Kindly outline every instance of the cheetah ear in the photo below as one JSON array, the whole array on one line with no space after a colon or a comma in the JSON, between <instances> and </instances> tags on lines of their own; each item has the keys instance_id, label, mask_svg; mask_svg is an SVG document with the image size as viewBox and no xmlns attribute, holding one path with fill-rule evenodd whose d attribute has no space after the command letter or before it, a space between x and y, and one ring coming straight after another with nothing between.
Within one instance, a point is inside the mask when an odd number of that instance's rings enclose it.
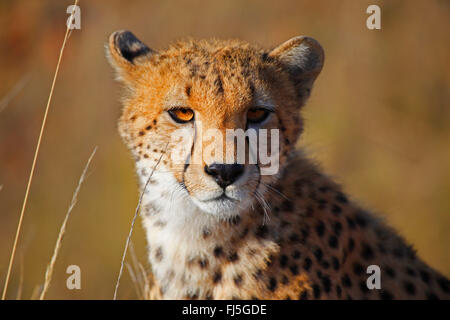
<instances>
[{"instance_id":1,"label":"cheetah ear","mask_svg":"<svg viewBox=\"0 0 450 320\"><path fill-rule=\"evenodd\" d=\"M133 74L139 66L145 63L152 55L156 53L155 51L149 48L132 33L129 31L121 30L115 32L110 35L108 45L106 49L107 50L106 55L110 63L117 72L119 80L127 82L127 80L131 80Z\"/></svg>"},{"instance_id":2,"label":"cheetah ear","mask_svg":"<svg viewBox=\"0 0 450 320\"><path fill-rule=\"evenodd\" d=\"M324 61L324 52L320 44L315 39L304 36L297 36L285 42L270 52L269 56L278 60L281 64L283 68L287 70L296 88L302 103L308 98L314 82L321 71Z\"/></svg>"}]
</instances>

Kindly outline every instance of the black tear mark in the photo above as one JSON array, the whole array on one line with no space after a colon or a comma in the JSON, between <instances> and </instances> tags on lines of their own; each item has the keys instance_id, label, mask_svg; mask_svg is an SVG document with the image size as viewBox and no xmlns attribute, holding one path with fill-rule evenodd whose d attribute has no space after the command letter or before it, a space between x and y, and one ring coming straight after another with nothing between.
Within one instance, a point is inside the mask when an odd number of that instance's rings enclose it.
<instances>
[{"instance_id":1,"label":"black tear mark","mask_svg":"<svg viewBox=\"0 0 450 320\"><path fill-rule=\"evenodd\" d=\"M195 142L196 141L197 133L196 126L194 122L194 135L192 144L191 148L190 153L187 157L185 161L184 168L183 167L182 181L181 183L184 187L185 185L185 174L188 168L193 155ZM188 189L185 186L186 190Z\"/></svg>"}]
</instances>

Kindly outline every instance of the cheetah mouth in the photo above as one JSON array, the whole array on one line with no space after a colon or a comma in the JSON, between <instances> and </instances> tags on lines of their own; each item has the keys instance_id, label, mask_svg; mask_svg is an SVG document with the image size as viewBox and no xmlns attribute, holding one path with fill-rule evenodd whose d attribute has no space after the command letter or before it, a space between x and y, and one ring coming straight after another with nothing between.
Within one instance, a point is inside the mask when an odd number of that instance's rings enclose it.
<instances>
[{"instance_id":1,"label":"cheetah mouth","mask_svg":"<svg viewBox=\"0 0 450 320\"><path fill-rule=\"evenodd\" d=\"M206 202L223 201L231 201L236 202L239 200L229 197L225 192L218 196L211 199L208 199L201 202Z\"/></svg>"},{"instance_id":2,"label":"cheetah mouth","mask_svg":"<svg viewBox=\"0 0 450 320\"><path fill-rule=\"evenodd\" d=\"M195 204L203 211L210 214L216 215L227 216L231 214L235 214L239 211L240 212L243 208L243 200L234 198L233 195L225 194L227 193L223 192L219 196L215 195L208 199L204 199L192 198Z\"/></svg>"}]
</instances>

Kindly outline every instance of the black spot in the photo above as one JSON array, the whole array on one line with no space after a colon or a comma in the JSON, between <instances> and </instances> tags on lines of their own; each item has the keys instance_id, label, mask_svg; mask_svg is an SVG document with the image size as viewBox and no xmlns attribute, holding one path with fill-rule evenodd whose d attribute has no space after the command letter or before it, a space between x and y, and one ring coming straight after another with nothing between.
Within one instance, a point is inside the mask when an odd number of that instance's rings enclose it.
<instances>
[{"instance_id":1,"label":"black spot","mask_svg":"<svg viewBox=\"0 0 450 320\"><path fill-rule=\"evenodd\" d=\"M287 255L284 254L280 256L280 266L284 268L285 267L286 267L288 262L288 258Z\"/></svg>"},{"instance_id":2,"label":"black spot","mask_svg":"<svg viewBox=\"0 0 450 320\"><path fill-rule=\"evenodd\" d=\"M392 294L388 291L384 289L383 289L381 290L380 291L380 299L385 300L393 300L394 298Z\"/></svg>"},{"instance_id":3,"label":"black spot","mask_svg":"<svg viewBox=\"0 0 450 320\"><path fill-rule=\"evenodd\" d=\"M313 284L312 289L313 287L313 294L315 299L318 299L320 297L321 293L321 292L320 288L318 284Z\"/></svg>"},{"instance_id":4,"label":"black spot","mask_svg":"<svg viewBox=\"0 0 450 320\"><path fill-rule=\"evenodd\" d=\"M342 285L347 288L351 287L352 285L352 283L349 276L347 275L349 274L344 274L341 279Z\"/></svg>"},{"instance_id":5,"label":"black spot","mask_svg":"<svg viewBox=\"0 0 450 320\"><path fill-rule=\"evenodd\" d=\"M187 96L189 97L191 93L191 87L190 86L186 86L185 91Z\"/></svg>"},{"instance_id":6,"label":"black spot","mask_svg":"<svg viewBox=\"0 0 450 320\"><path fill-rule=\"evenodd\" d=\"M308 300L308 293L306 289L304 290L300 293L299 298L301 300Z\"/></svg>"},{"instance_id":7,"label":"black spot","mask_svg":"<svg viewBox=\"0 0 450 320\"><path fill-rule=\"evenodd\" d=\"M298 266L295 264L294 264L290 266L290 270L293 275L298 275L299 271L298 273Z\"/></svg>"},{"instance_id":8,"label":"black spot","mask_svg":"<svg viewBox=\"0 0 450 320\"><path fill-rule=\"evenodd\" d=\"M241 217L237 215L232 217L231 216L230 220L229 220L232 225L238 225L241 221Z\"/></svg>"},{"instance_id":9,"label":"black spot","mask_svg":"<svg viewBox=\"0 0 450 320\"><path fill-rule=\"evenodd\" d=\"M322 237L324 234L325 230L325 226L323 222L321 220L318 225L316 227L316 231L319 237Z\"/></svg>"},{"instance_id":10,"label":"black spot","mask_svg":"<svg viewBox=\"0 0 450 320\"><path fill-rule=\"evenodd\" d=\"M324 269L328 269L330 266L329 262L325 260L324 259L321 263L321 265Z\"/></svg>"},{"instance_id":11,"label":"black spot","mask_svg":"<svg viewBox=\"0 0 450 320\"><path fill-rule=\"evenodd\" d=\"M349 242L348 247L349 252L352 252L354 250L355 244L354 240L353 238L349 238Z\"/></svg>"},{"instance_id":12,"label":"black spot","mask_svg":"<svg viewBox=\"0 0 450 320\"><path fill-rule=\"evenodd\" d=\"M387 275L391 278L395 278L396 274L395 270L388 266L387 266L383 269L385 270Z\"/></svg>"},{"instance_id":13,"label":"black spot","mask_svg":"<svg viewBox=\"0 0 450 320\"><path fill-rule=\"evenodd\" d=\"M361 253L362 257L366 260L370 260L371 259L374 257L374 252L372 248L367 244L364 243L362 246L362 250Z\"/></svg>"},{"instance_id":14,"label":"black spot","mask_svg":"<svg viewBox=\"0 0 450 320\"><path fill-rule=\"evenodd\" d=\"M328 243L331 248L337 248L338 246L338 241L337 237L333 235L334 236L330 236Z\"/></svg>"},{"instance_id":15,"label":"black spot","mask_svg":"<svg viewBox=\"0 0 450 320\"><path fill-rule=\"evenodd\" d=\"M336 196L336 200L342 203L347 203L348 201L347 197L342 193L340 191Z\"/></svg>"},{"instance_id":16,"label":"black spot","mask_svg":"<svg viewBox=\"0 0 450 320\"><path fill-rule=\"evenodd\" d=\"M438 296L434 293L432 292L428 292L426 295L427 300L439 300Z\"/></svg>"},{"instance_id":17,"label":"black spot","mask_svg":"<svg viewBox=\"0 0 450 320\"><path fill-rule=\"evenodd\" d=\"M273 60L274 59L270 56L269 55L269 54L265 52L261 54L261 58L263 62L272 62Z\"/></svg>"},{"instance_id":18,"label":"black spot","mask_svg":"<svg viewBox=\"0 0 450 320\"><path fill-rule=\"evenodd\" d=\"M289 139L286 137L284 140L286 145L289 145L290 143Z\"/></svg>"},{"instance_id":19,"label":"black spot","mask_svg":"<svg viewBox=\"0 0 450 320\"><path fill-rule=\"evenodd\" d=\"M297 259L299 259L301 255L300 251L296 250L294 250L294 252L292 254L292 258Z\"/></svg>"},{"instance_id":20,"label":"black spot","mask_svg":"<svg viewBox=\"0 0 450 320\"><path fill-rule=\"evenodd\" d=\"M310 270L312 264L312 260L308 257L306 257L304 261L303 268L304 270L309 271L309 268Z\"/></svg>"},{"instance_id":21,"label":"black spot","mask_svg":"<svg viewBox=\"0 0 450 320\"><path fill-rule=\"evenodd\" d=\"M156 261L161 261L163 257L163 252L162 247L158 247L155 252L155 257Z\"/></svg>"},{"instance_id":22,"label":"black spot","mask_svg":"<svg viewBox=\"0 0 450 320\"><path fill-rule=\"evenodd\" d=\"M204 228L202 232L203 232L203 238L206 238L210 236L211 234L210 230L208 228Z\"/></svg>"},{"instance_id":23,"label":"black spot","mask_svg":"<svg viewBox=\"0 0 450 320\"><path fill-rule=\"evenodd\" d=\"M361 280L359 284L360 289L362 293L368 293L369 291L369 289L368 289L366 281L362 280Z\"/></svg>"},{"instance_id":24,"label":"black spot","mask_svg":"<svg viewBox=\"0 0 450 320\"><path fill-rule=\"evenodd\" d=\"M334 256L333 255L332 260L333 269L337 271L338 269L339 271L339 265L340 267L339 260Z\"/></svg>"},{"instance_id":25,"label":"black spot","mask_svg":"<svg viewBox=\"0 0 450 320\"><path fill-rule=\"evenodd\" d=\"M238 276L234 277L233 282L234 280L235 285L239 287L242 283L242 275L236 275Z\"/></svg>"},{"instance_id":26,"label":"black spot","mask_svg":"<svg viewBox=\"0 0 450 320\"><path fill-rule=\"evenodd\" d=\"M323 199L319 199L318 202L318 209L325 209L327 202L327 201Z\"/></svg>"},{"instance_id":27,"label":"black spot","mask_svg":"<svg viewBox=\"0 0 450 320\"><path fill-rule=\"evenodd\" d=\"M139 136L142 136L146 133L144 131L140 131L139 134Z\"/></svg>"},{"instance_id":28,"label":"black spot","mask_svg":"<svg viewBox=\"0 0 450 320\"><path fill-rule=\"evenodd\" d=\"M442 277L437 280L441 289L445 292L448 293L450 292L450 281Z\"/></svg>"},{"instance_id":29,"label":"black spot","mask_svg":"<svg viewBox=\"0 0 450 320\"><path fill-rule=\"evenodd\" d=\"M289 280L287 276L285 275L284 274L281 281L283 285L287 285L289 282Z\"/></svg>"},{"instance_id":30,"label":"black spot","mask_svg":"<svg viewBox=\"0 0 450 320\"><path fill-rule=\"evenodd\" d=\"M221 246L217 246L215 247L213 252L215 257L219 257L223 255L223 250Z\"/></svg>"},{"instance_id":31,"label":"black spot","mask_svg":"<svg viewBox=\"0 0 450 320\"><path fill-rule=\"evenodd\" d=\"M362 275L364 273L364 269L362 265L356 262L353 265L353 270L356 275Z\"/></svg>"},{"instance_id":32,"label":"black spot","mask_svg":"<svg viewBox=\"0 0 450 320\"><path fill-rule=\"evenodd\" d=\"M249 231L249 229L247 226L242 232L240 235L241 238L245 238L247 235Z\"/></svg>"},{"instance_id":33,"label":"black spot","mask_svg":"<svg viewBox=\"0 0 450 320\"><path fill-rule=\"evenodd\" d=\"M285 220L281 220L280 226L282 227L280 228L284 228L282 229L286 228L286 227L291 225L291 223ZM274 211L277 212L278 214L278 211Z\"/></svg>"},{"instance_id":34,"label":"black spot","mask_svg":"<svg viewBox=\"0 0 450 320\"><path fill-rule=\"evenodd\" d=\"M301 243L305 243L309 235L309 229L307 226L301 229L301 231L302 237L300 241Z\"/></svg>"},{"instance_id":35,"label":"black spot","mask_svg":"<svg viewBox=\"0 0 450 320\"><path fill-rule=\"evenodd\" d=\"M315 250L314 254L318 262L319 261L322 259L323 255L323 253L321 249L319 248Z\"/></svg>"},{"instance_id":36,"label":"black spot","mask_svg":"<svg viewBox=\"0 0 450 320\"><path fill-rule=\"evenodd\" d=\"M355 221L352 218L346 217L347 225L348 223L349 228L353 230L354 228L355 230L356 225Z\"/></svg>"},{"instance_id":37,"label":"black spot","mask_svg":"<svg viewBox=\"0 0 450 320\"><path fill-rule=\"evenodd\" d=\"M337 205L333 205L332 208L332 212L337 215L341 213L342 211L341 207Z\"/></svg>"},{"instance_id":38,"label":"black spot","mask_svg":"<svg viewBox=\"0 0 450 320\"><path fill-rule=\"evenodd\" d=\"M363 212L358 212L355 214L355 218L356 224L362 228L365 228L367 226L367 222L366 217L365 217Z\"/></svg>"},{"instance_id":39,"label":"black spot","mask_svg":"<svg viewBox=\"0 0 450 320\"><path fill-rule=\"evenodd\" d=\"M292 242L299 242L300 240L299 236L297 235L299 234L293 233L289 236L289 240Z\"/></svg>"},{"instance_id":40,"label":"black spot","mask_svg":"<svg viewBox=\"0 0 450 320\"><path fill-rule=\"evenodd\" d=\"M338 238L341 233L342 229L342 224L338 221L336 222L335 223L333 227L334 232Z\"/></svg>"},{"instance_id":41,"label":"black spot","mask_svg":"<svg viewBox=\"0 0 450 320\"><path fill-rule=\"evenodd\" d=\"M411 269L413 268L407 267L406 266L405 271L409 276L414 277L416 276L416 274L415 270Z\"/></svg>"},{"instance_id":42,"label":"black spot","mask_svg":"<svg viewBox=\"0 0 450 320\"><path fill-rule=\"evenodd\" d=\"M420 276L423 282L425 282L427 285L430 281L430 276L428 272L424 270L421 270L420 272Z\"/></svg>"},{"instance_id":43,"label":"black spot","mask_svg":"<svg viewBox=\"0 0 450 320\"><path fill-rule=\"evenodd\" d=\"M198 299L198 294L196 293L188 293L187 295L186 293L186 298L191 300L195 300Z\"/></svg>"},{"instance_id":44,"label":"black spot","mask_svg":"<svg viewBox=\"0 0 450 320\"><path fill-rule=\"evenodd\" d=\"M235 252L231 252L228 256L228 260L231 262L236 262L239 258L238 254Z\"/></svg>"},{"instance_id":45,"label":"black spot","mask_svg":"<svg viewBox=\"0 0 450 320\"><path fill-rule=\"evenodd\" d=\"M281 208L284 212L285 211L291 212L293 209L293 203L291 201L287 200L286 200L282 202Z\"/></svg>"},{"instance_id":46,"label":"black spot","mask_svg":"<svg viewBox=\"0 0 450 320\"><path fill-rule=\"evenodd\" d=\"M217 93L219 94L223 94L224 92L222 80L220 75L219 75L214 82L214 84L217 88Z\"/></svg>"},{"instance_id":47,"label":"black spot","mask_svg":"<svg viewBox=\"0 0 450 320\"><path fill-rule=\"evenodd\" d=\"M321 278L322 285L325 292L329 293L331 289L331 282L328 276L325 276Z\"/></svg>"},{"instance_id":48,"label":"black spot","mask_svg":"<svg viewBox=\"0 0 450 320\"><path fill-rule=\"evenodd\" d=\"M269 255L268 259L267 266L271 266L273 264L274 260L274 256L272 255L273 254Z\"/></svg>"},{"instance_id":49,"label":"black spot","mask_svg":"<svg viewBox=\"0 0 450 320\"><path fill-rule=\"evenodd\" d=\"M378 243L377 248L378 246L378 250L382 253L385 254L387 251L385 247L382 243Z\"/></svg>"},{"instance_id":50,"label":"black spot","mask_svg":"<svg viewBox=\"0 0 450 320\"><path fill-rule=\"evenodd\" d=\"M151 130L152 128L151 124L150 126L149 124L146 128L146 130Z\"/></svg>"},{"instance_id":51,"label":"black spot","mask_svg":"<svg viewBox=\"0 0 450 320\"><path fill-rule=\"evenodd\" d=\"M336 285L336 293L338 298L341 298L342 293L342 289L340 285Z\"/></svg>"},{"instance_id":52,"label":"black spot","mask_svg":"<svg viewBox=\"0 0 450 320\"><path fill-rule=\"evenodd\" d=\"M409 281L405 281L403 284L403 286L406 292L410 295L414 295L416 293L416 289L415 285L411 282Z\"/></svg>"},{"instance_id":53,"label":"black spot","mask_svg":"<svg viewBox=\"0 0 450 320\"><path fill-rule=\"evenodd\" d=\"M208 265L208 260L206 259L201 259L200 261L199 259L199 264L201 268L206 268Z\"/></svg>"},{"instance_id":54,"label":"black spot","mask_svg":"<svg viewBox=\"0 0 450 320\"><path fill-rule=\"evenodd\" d=\"M214 274L213 279L213 283L216 284L221 281L222 277L222 273L220 271L216 271Z\"/></svg>"},{"instance_id":55,"label":"black spot","mask_svg":"<svg viewBox=\"0 0 450 320\"><path fill-rule=\"evenodd\" d=\"M404 253L402 249L400 248L395 248L393 251L394 256L398 258L402 258L404 257Z\"/></svg>"},{"instance_id":56,"label":"black spot","mask_svg":"<svg viewBox=\"0 0 450 320\"><path fill-rule=\"evenodd\" d=\"M268 289L272 292L276 289L277 285L277 280L273 277L271 277L269 281Z\"/></svg>"},{"instance_id":57,"label":"black spot","mask_svg":"<svg viewBox=\"0 0 450 320\"><path fill-rule=\"evenodd\" d=\"M259 226L255 234L257 234L255 235L261 238L265 238L266 237L268 233L268 229L266 225L263 225Z\"/></svg>"}]
</instances>

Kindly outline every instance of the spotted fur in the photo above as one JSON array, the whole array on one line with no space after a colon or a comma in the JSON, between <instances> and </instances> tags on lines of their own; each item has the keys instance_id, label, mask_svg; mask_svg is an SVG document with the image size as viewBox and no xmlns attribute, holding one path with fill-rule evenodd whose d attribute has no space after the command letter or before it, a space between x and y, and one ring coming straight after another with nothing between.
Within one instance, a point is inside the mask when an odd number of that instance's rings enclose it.
<instances>
[{"instance_id":1,"label":"spotted fur","mask_svg":"<svg viewBox=\"0 0 450 320\"><path fill-rule=\"evenodd\" d=\"M164 51L157 52L149 48L128 31L119 31L111 35L108 47L108 56L127 92L123 101L124 107L118 130L134 157L141 190L148 181L143 200L142 218L148 241L148 253L160 297L166 299L449 299L449 281L441 274L425 264L406 241L371 213L363 209L345 195L340 187L328 177L300 151L295 151L295 145L303 129L303 122L299 112L309 96L314 81L320 72L324 61L323 49L315 40L307 37L294 38L272 50L264 50L240 41L192 41L178 42ZM166 111L173 107L188 107L195 111L195 121L183 125L191 139L186 157L196 158L201 141L195 124L200 120L204 128L215 128L223 133L228 128L247 129L246 110L257 104L269 104L276 110L262 127L281 129L280 173L272 176L260 176L257 165L246 164L243 176L227 188L233 201L209 200L220 191L215 181L205 173L204 166L209 164L201 159L200 164L174 163L167 154L177 145L169 137L180 125L172 120ZM381 267L381 290L369 290L366 285L367 267L374 264ZM157 164L154 174L149 176Z\"/></svg>"}]
</instances>

